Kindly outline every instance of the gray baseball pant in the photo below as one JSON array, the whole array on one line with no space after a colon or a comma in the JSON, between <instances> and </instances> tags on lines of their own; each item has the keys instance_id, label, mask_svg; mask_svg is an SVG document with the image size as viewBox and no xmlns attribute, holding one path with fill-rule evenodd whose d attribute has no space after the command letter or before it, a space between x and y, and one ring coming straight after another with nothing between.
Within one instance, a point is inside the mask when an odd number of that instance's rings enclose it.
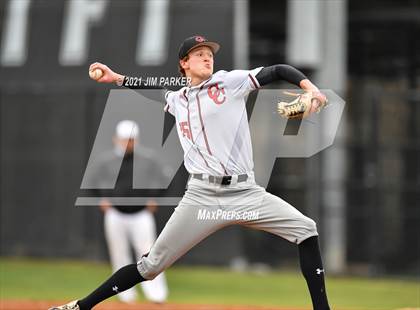
<instances>
[{"instance_id":1,"label":"gray baseball pant","mask_svg":"<svg viewBox=\"0 0 420 310\"><path fill-rule=\"evenodd\" d=\"M142 277L148 280L152 280L198 243L209 235L226 226L237 224L277 235L291 242L298 244L310 237L318 235L315 221L305 216L295 208L280 198L267 192L264 188L256 184L253 172L248 174L248 180L237 183L234 175L231 185L223 185L211 183L206 179L202 180L191 178L188 183L186 192L151 249L148 255L138 260L137 267Z\"/></svg>"}]
</instances>

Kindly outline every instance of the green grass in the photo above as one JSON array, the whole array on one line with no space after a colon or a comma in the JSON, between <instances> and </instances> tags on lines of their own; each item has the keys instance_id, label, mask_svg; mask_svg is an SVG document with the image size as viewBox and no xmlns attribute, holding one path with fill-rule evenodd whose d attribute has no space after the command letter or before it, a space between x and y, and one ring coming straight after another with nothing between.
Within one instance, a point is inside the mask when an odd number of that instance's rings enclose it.
<instances>
[{"instance_id":1,"label":"green grass","mask_svg":"<svg viewBox=\"0 0 420 310\"><path fill-rule=\"evenodd\" d=\"M172 267L166 273L170 290L170 301L179 303L268 305L306 307L310 307L310 298L307 291L305 282L300 274L295 272L274 272L262 275L243 273L236 273L226 269ZM0 299L65 300L80 297L85 295L108 277L111 271L108 265L102 264L67 261L47 261L0 259ZM420 307L420 282L389 279L370 279L350 277L337 278L329 277L326 281L331 303L335 309L386 310L408 307Z\"/></svg>"}]
</instances>

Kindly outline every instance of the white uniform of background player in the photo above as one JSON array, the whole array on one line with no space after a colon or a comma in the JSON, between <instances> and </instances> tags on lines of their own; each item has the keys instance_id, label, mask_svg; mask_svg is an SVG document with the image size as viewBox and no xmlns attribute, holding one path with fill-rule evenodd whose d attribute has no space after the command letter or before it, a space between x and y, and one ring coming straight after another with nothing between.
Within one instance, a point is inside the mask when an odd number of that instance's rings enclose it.
<instances>
[{"instance_id":1,"label":"white uniform of background player","mask_svg":"<svg viewBox=\"0 0 420 310\"><path fill-rule=\"evenodd\" d=\"M132 263L131 246L134 250L135 255L138 261L142 256L148 252L156 239L156 227L154 217L152 213L153 203L138 211L129 213L121 211L132 211L133 207L129 206L116 208L110 205L108 201L101 200L101 209L104 210L104 222L105 234L112 266L114 272L125 265ZM137 124L130 120L125 120L118 123L114 140L114 154L119 157L123 157L126 149L132 148L139 135L139 128ZM141 287L146 298L150 301L160 303L165 302L168 294L168 290L164 273L163 273L151 281L141 283ZM116 296L123 302L133 302L137 300L137 293L134 287L130 289L120 293ZM131 174L126 176L132 179L132 166L130 164L130 168L127 174ZM129 139L133 145L129 145ZM105 169L108 167L103 167L100 169Z\"/></svg>"}]
</instances>

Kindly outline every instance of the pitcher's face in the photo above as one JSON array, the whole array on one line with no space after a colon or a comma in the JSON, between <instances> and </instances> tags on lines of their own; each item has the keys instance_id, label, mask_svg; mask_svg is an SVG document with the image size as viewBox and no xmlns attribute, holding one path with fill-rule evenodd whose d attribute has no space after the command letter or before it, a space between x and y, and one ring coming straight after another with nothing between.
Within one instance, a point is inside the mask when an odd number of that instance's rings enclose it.
<instances>
[{"instance_id":1,"label":"pitcher's face","mask_svg":"<svg viewBox=\"0 0 420 310\"><path fill-rule=\"evenodd\" d=\"M201 78L199 79L205 80L210 77L213 73L213 66L214 62L212 50L206 46L201 46L192 50L188 55L187 61L181 60L181 64L184 69L187 76Z\"/></svg>"}]
</instances>

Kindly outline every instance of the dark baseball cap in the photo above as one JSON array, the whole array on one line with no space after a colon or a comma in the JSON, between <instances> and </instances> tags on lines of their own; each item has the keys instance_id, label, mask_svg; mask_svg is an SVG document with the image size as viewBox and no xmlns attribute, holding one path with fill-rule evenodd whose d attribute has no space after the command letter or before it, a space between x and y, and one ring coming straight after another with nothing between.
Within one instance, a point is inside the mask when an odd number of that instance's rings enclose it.
<instances>
[{"instance_id":1,"label":"dark baseball cap","mask_svg":"<svg viewBox=\"0 0 420 310\"><path fill-rule=\"evenodd\" d=\"M214 54L220 49L220 45L218 43L209 41L203 36L199 35L194 35L196 36L189 37L184 40L179 49L179 59L183 59L191 50L197 47L204 46L208 46L212 50Z\"/></svg>"}]
</instances>

